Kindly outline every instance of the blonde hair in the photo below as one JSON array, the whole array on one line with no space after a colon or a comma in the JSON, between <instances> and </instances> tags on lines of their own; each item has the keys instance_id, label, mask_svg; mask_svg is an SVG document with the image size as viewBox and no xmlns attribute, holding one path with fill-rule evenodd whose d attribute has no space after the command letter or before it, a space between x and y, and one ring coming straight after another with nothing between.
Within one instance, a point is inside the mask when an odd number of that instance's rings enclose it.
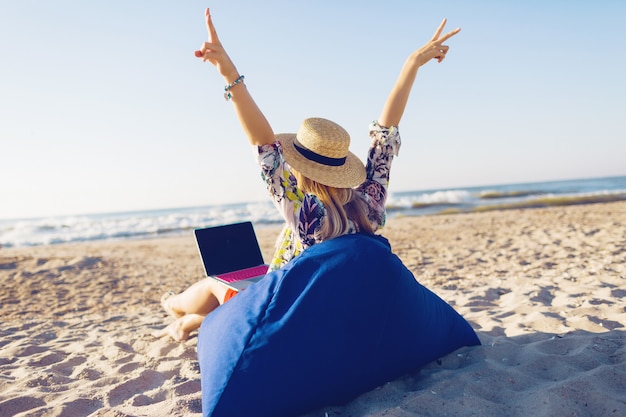
<instances>
[{"instance_id":1,"label":"blonde hair","mask_svg":"<svg viewBox=\"0 0 626 417\"><path fill-rule=\"evenodd\" d=\"M349 219L354 225L357 232L373 233L374 231L368 217L369 209L365 201L359 196L358 191L351 188L337 188L324 185L313 180L292 169L292 173L296 179L299 188L305 193L312 194L318 197L323 204L326 211L326 216L315 236L316 240L321 241L326 240L346 234L349 230Z\"/></svg>"}]
</instances>

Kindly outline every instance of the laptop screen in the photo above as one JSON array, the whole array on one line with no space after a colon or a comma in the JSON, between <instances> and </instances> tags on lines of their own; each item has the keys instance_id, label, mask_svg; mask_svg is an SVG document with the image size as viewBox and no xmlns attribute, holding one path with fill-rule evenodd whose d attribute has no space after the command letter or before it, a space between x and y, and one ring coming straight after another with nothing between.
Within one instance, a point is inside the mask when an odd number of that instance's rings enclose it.
<instances>
[{"instance_id":1,"label":"laptop screen","mask_svg":"<svg viewBox=\"0 0 626 417\"><path fill-rule=\"evenodd\" d=\"M264 263L262 254L251 222L238 223L199 229L194 230L201 258L207 275L216 275L261 265Z\"/></svg>"}]
</instances>

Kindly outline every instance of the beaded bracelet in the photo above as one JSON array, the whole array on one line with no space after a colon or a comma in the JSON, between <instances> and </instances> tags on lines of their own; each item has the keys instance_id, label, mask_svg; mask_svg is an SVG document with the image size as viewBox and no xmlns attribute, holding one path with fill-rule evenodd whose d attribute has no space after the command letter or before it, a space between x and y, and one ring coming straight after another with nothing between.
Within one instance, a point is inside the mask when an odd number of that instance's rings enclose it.
<instances>
[{"instance_id":1,"label":"beaded bracelet","mask_svg":"<svg viewBox=\"0 0 626 417\"><path fill-rule=\"evenodd\" d=\"M243 82L245 78L245 76L244 75L240 75L237 79L230 84L225 86L224 88L225 94L224 92L224 97L226 101L229 101L232 97L230 90L237 85Z\"/></svg>"}]
</instances>

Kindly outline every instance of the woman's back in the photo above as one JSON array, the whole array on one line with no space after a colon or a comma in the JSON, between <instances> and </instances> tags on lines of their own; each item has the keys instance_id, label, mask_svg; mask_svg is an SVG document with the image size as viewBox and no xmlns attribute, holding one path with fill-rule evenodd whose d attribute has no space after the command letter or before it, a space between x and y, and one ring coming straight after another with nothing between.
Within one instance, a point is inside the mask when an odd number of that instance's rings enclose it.
<instances>
[{"instance_id":1,"label":"woman's back","mask_svg":"<svg viewBox=\"0 0 626 417\"><path fill-rule=\"evenodd\" d=\"M344 183L352 186L346 187L333 187L319 181L330 182L323 174L320 179L312 178L318 171L313 171L292 151L284 151L296 141L288 135L278 135L275 143L258 147L258 161L272 200L285 219L286 225L277 242L275 255L270 264L271 271L280 268L308 247L325 240L346 234L360 232L373 233L385 224L385 206L391 164L400 147L400 136L397 127L388 128L373 122L368 129L371 143L364 169L364 180L357 184ZM290 159L299 165L294 168L290 163ZM306 175L303 171L311 173Z\"/></svg>"}]
</instances>

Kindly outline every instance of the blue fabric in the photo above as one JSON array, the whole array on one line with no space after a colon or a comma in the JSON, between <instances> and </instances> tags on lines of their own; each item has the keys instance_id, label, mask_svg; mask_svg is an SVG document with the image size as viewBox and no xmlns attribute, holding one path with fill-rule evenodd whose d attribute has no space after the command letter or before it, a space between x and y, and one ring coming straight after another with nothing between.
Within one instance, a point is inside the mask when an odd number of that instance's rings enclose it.
<instances>
[{"instance_id":1,"label":"blue fabric","mask_svg":"<svg viewBox=\"0 0 626 417\"><path fill-rule=\"evenodd\" d=\"M212 417L241 416L270 417L293 416L327 405L341 404L388 381L395 379L461 347L479 344L479 340L469 324L450 306L416 281L413 275L392 252L386 238L358 234L339 237L311 247L280 270L274 271L214 311L204 321L199 332L198 353L201 372L203 415Z\"/></svg>"}]
</instances>

